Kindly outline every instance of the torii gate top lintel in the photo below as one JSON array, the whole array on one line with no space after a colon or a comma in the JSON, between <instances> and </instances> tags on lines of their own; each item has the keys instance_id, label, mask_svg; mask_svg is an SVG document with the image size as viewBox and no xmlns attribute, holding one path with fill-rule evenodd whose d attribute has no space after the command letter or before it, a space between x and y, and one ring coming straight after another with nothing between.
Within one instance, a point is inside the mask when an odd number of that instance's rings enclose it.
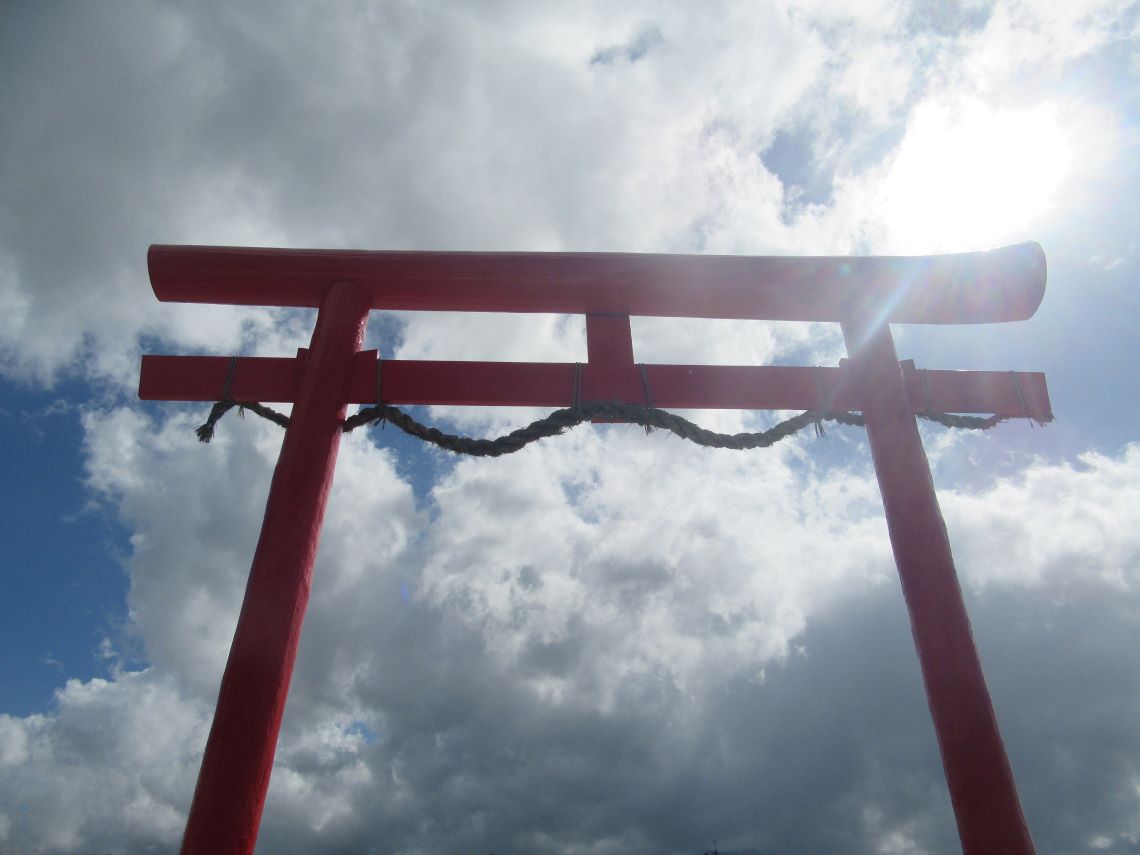
<instances>
[{"instance_id":1,"label":"torii gate top lintel","mask_svg":"<svg viewBox=\"0 0 1140 855\"><path fill-rule=\"evenodd\" d=\"M277 306L317 307L331 281L350 281L367 291L374 309L552 313L839 322L874 316L891 323L968 324L1019 321L1031 318L1044 296L1047 263L1040 244L1029 242L987 251L927 256L816 257L683 255L610 253L361 251L154 245L147 260L154 291L160 301Z\"/></svg>"},{"instance_id":2,"label":"torii gate top lintel","mask_svg":"<svg viewBox=\"0 0 1140 855\"><path fill-rule=\"evenodd\" d=\"M581 313L586 315L588 360L581 367L581 395L588 400L644 401L644 376L634 365L629 315L843 322L861 326L900 323L987 323L1028 319L1045 294L1046 262L1040 245L1030 242L989 251L924 257L758 257L589 253L538 253L309 250L155 245L148 253L151 282L159 300L242 305L318 306L334 281L350 282L364 292L373 309ZM837 367L685 365L652 364L643 369L659 406L676 408L821 409L863 410L866 395ZM385 401L396 404L558 407L569 405L574 364L384 360ZM234 373L227 357L145 356L139 397L155 400L215 400L230 375L235 400L295 402L300 361L287 357L241 357ZM1034 372L916 370L904 363L904 378L913 412L979 413L1026 416L1046 422L1052 417L1044 375ZM345 402L375 403L378 364L374 354L360 353L353 362Z\"/></svg>"}]
</instances>

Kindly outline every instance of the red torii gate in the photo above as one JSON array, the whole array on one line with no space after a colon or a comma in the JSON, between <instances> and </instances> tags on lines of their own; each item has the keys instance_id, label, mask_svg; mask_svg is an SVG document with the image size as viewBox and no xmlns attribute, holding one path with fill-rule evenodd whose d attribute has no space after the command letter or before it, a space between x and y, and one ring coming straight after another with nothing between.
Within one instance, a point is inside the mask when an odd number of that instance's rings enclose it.
<instances>
[{"instance_id":1,"label":"red torii gate","mask_svg":"<svg viewBox=\"0 0 1140 855\"><path fill-rule=\"evenodd\" d=\"M1046 264L1040 245L1026 243L987 252L921 257L747 257L635 254L402 252L151 246L148 257L151 281L158 300L319 308L311 346L294 358L143 356L139 396L151 400L214 401L226 390L231 400L293 403L182 844L183 855L253 852L310 586L312 569L347 405L376 403L378 354L360 349L370 309L577 313L586 315L588 361L583 364L383 360L384 403L567 407L576 381L583 400L642 403L647 376L657 407L862 411L960 837L966 853L1032 853L1033 847L982 673L914 413L990 413L1048 421L1053 417L1042 373L922 371L898 360L888 323L980 323L1027 320L1045 294ZM839 367L647 365L644 376L633 360L630 315L840 322L850 358Z\"/></svg>"}]
</instances>

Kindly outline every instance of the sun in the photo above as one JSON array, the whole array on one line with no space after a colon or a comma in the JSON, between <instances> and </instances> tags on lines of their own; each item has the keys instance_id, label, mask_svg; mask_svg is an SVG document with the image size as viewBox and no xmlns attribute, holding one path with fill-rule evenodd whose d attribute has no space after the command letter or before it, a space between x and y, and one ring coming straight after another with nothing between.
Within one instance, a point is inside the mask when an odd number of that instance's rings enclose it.
<instances>
[{"instance_id":1,"label":"sun","mask_svg":"<svg viewBox=\"0 0 1140 855\"><path fill-rule=\"evenodd\" d=\"M952 102L928 102L915 109L886 179L884 212L891 251L910 253L980 249L1028 237L1026 231L1051 209L1069 163L1068 148L1057 109L1048 103L1025 109L994 109L974 99Z\"/></svg>"}]
</instances>

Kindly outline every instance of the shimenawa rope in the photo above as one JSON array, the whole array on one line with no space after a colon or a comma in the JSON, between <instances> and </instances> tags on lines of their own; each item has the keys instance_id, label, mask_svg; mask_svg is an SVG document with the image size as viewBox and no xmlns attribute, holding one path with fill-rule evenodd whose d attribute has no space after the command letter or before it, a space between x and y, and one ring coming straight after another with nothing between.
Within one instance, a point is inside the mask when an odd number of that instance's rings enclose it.
<instances>
[{"instance_id":1,"label":"shimenawa rope","mask_svg":"<svg viewBox=\"0 0 1140 855\"><path fill-rule=\"evenodd\" d=\"M847 412L806 411L781 422L766 431L726 434L707 430L680 416L654 407L646 374L642 372L647 404L580 401L580 364L576 368L571 407L560 409L526 426L494 439L480 439L449 434L419 422L397 407L382 402L380 375L378 371L377 398L381 402L361 410L343 422L344 433L366 425L391 423L409 435L456 453L482 457L496 457L515 452L540 439L558 435L584 422L597 419L638 424L646 429L661 428L702 446L742 450L769 447L813 424L821 435L823 422L830 421L852 426L864 426L862 414ZM241 415L248 410L283 427L288 427L290 417L256 402L236 402L229 395L234 363L231 364L222 398L214 404L205 423L195 430L200 442L210 442L217 423L232 407L238 407ZM924 411L915 414L920 418L952 428L987 430L1007 420L1024 417L1042 426L1052 419L1032 418L1014 376L1023 405L1023 416L999 415L981 417Z\"/></svg>"}]
</instances>

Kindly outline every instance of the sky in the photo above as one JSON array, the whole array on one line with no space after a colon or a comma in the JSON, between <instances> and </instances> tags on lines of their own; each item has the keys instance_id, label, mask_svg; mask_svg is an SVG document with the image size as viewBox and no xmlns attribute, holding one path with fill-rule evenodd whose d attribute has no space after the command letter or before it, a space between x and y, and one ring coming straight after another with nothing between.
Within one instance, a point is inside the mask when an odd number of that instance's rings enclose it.
<instances>
[{"instance_id":1,"label":"sky","mask_svg":"<svg viewBox=\"0 0 1140 855\"><path fill-rule=\"evenodd\" d=\"M290 355L309 342L311 311L158 303L144 262L150 243L378 249L663 252L756 255L923 254L1040 241L1049 262L1049 287L1034 319L1010 325L894 328L900 356L928 368L1045 371L1057 421L1043 429L1018 420L981 434L922 427L978 646L1028 822L1041 853L1140 853L1140 299L1135 283L1140 272L1140 7L1121 0L1010 2L437 3L7 2L0 11L0 525L0 854L177 851L282 434L274 424L228 416L209 446L194 439L208 406L136 400L141 353ZM500 460L458 459L388 430L356 431L343 442L259 841L259 853L533 853L545 855L735 852L938 853L956 851L957 836L863 431L837 426L752 453L700 449L662 432L588 425ZM373 313L366 345L400 358L584 361L581 317ZM834 365L845 351L834 325L633 318L634 353L643 362ZM539 416L538 411L432 408L414 414L446 429L490 437ZM732 431L770 426L779 413L686 412L703 426Z\"/></svg>"}]
</instances>

